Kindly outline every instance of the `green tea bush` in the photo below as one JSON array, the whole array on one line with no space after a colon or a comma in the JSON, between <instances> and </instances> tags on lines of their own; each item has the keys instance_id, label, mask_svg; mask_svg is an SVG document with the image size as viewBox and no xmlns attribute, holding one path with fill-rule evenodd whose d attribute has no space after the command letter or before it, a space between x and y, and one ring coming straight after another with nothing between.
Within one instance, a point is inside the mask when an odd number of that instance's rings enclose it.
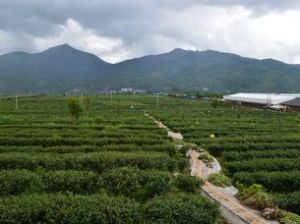
<instances>
[{"instance_id":1,"label":"green tea bush","mask_svg":"<svg viewBox=\"0 0 300 224\"><path fill-rule=\"evenodd\" d=\"M5 169L23 169L34 170L41 167L47 170L66 170L70 169L75 170L88 170L100 173L111 169L111 168L127 166L137 167L141 169L153 169L168 170L173 171L176 167L176 161L167 156L163 153L148 153L142 152L138 153L106 152L100 152L98 153L79 153L61 154L59 157L54 154L42 153L29 153L25 154L21 153L12 153L2 154L0 158L0 168Z\"/></svg>"},{"instance_id":2,"label":"green tea bush","mask_svg":"<svg viewBox=\"0 0 300 224\"><path fill-rule=\"evenodd\" d=\"M279 215L279 220L281 224L296 224L300 223L300 216L297 215L293 213L282 210L280 210Z\"/></svg>"},{"instance_id":3,"label":"green tea bush","mask_svg":"<svg viewBox=\"0 0 300 224\"><path fill-rule=\"evenodd\" d=\"M70 170L66 171L55 171L45 172L42 176L42 181L43 185L42 187L42 191L47 192L72 192L78 194L89 194L93 193L98 192L102 186L102 181L99 175L95 173L87 171L75 171Z\"/></svg>"},{"instance_id":4,"label":"green tea bush","mask_svg":"<svg viewBox=\"0 0 300 224\"><path fill-rule=\"evenodd\" d=\"M274 200L278 205L280 208L293 212L297 214L300 214L300 192L298 191L294 192L288 193L274 193L273 196Z\"/></svg>"},{"instance_id":5,"label":"green tea bush","mask_svg":"<svg viewBox=\"0 0 300 224\"><path fill-rule=\"evenodd\" d=\"M140 186L139 179L139 170L135 168L134 168L122 167L124 168L120 168L114 169L109 171L103 175L103 178L105 189L112 193L117 195L120 194L127 196L133 196L137 190Z\"/></svg>"},{"instance_id":6,"label":"green tea bush","mask_svg":"<svg viewBox=\"0 0 300 224\"><path fill-rule=\"evenodd\" d=\"M203 161L204 163L208 163L208 164L213 162L214 160L212 156L208 153L206 152L204 152L200 154L198 158L199 159Z\"/></svg>"},{"instance_id":7,"label":"green tea bush","mask_svg":"<svg viewBox=\"0 0 300 224\"><path fill-rule=\"evenodd\" d=\"M34 188L40 188L40 181L38 176L31 172L29 172L25 170L3 170L1 171L0 172L0 196L11 195L16 195L21 194L27 191L31 191Z\"/></svg>"},{"instance_id":8,"label":"green tea bush","mask_svg":"<svg viewBox=\"0 0 300 224\"><path fill-rule=\"evenodd\" d=\"M143 190L141 191L143 192L142 197L143 199L147 199L151 198L155 196L162 195L168 192L171 188L172 187L171 180L168 173L164 172L158 171L153 170L148 172L144 171L143 170L142 175L140 179Z\"/></svg>"},{"instance_id":9,"label":"green tea bush","mask_svg":"<svg viewBox=\"0 0 300 224\"><path fill-rule=\"evenodd\" d=\"M60 223L76 224L81 223L91 224L96 223L133 223L131 224L141 223L141 216L139 204L133 201L119 197L116 198L103 195L83 196L78 196L57 194L53 195L39 194L35 194L31 195L27 195L15 197L0 198L0 223L24 223L28 224L45 223L49 224Z\"/></svg>"},{"instance_id":10,"label":"green tea bush","mask_svg":"<svg viewBox=\"0 0 300 224\"><path fill-rule=\"evenodd\" d=\"M233 175L233 180L236 184L238 182L243 184L249 186L256 183L263 185L263 186L271 191L280 192L289 192L293 191L300 190L300 171L295 171L283 172L280 171L276 172L257 172L253 173L245 172L238 172Z\"/></svg>"},{"instance_id":11,"label":"green tea bush","mask_svg":"<svg viewBox=\"0 0 300 224\"><path fill-rule=\"evenodd\" d=\"M166 193L170 190L171 186L171 182L168 173L155 170L151 170L145 171L134 168L124 167L120 168L117 168L109 171L103 175L103 185L106 191L112 194L117 195L122 195L135 198L138 200L146 200L153 197L157 195L161 195Z\"/></svg>"},{"instance_id":12,"label":"green tea bush","mask_svg":"<svg viewBox=\"0 0 300 224\"><path fill-rule=\"evenodd\" d=\"M256 184L254 184L249 187L245 187L242 185L238 185L239 190L237 195L238 197L244 204L254 208L262 210L266 208L276 208L276 205L271 196L267 193L263 187L263 186Z\"/></svg>"},{"instance_id":13,"label":"green tea bush","mask_svg":"<svg viewBox=\"0 0 300 224\"><path fill-rule=\"evenodd\" d=\"M232 183L230 178L226 176L222 173L214 173L210 175L209 174L208 181L217 186L222 187L227 187L232 186Z\"/></svg>"},{"instance_id":14,"label":"green tea bush","mask_svg":"<svg viewBox=\"0 0 300 224\"><path fill-rule=\"evenodd\" d=\"M186 224L190 223L201 224L215 224L218 218L219 214L219 210L217 205L205 198L198 194L189 194L179 193L181 194L162 196L164 197L156 197L146 203L144 211L144 215L145 223L154 224L170 223L175 224Z\"/></svg>"},{"instance_id":15,"label":"green tea bush","mask_svg":"<svg viewBox=\"0 0 300 224\"><path fill-rule=\"evenodd\" d=\"M175 183L176 187L182 191L187 192L195 192L199 190L201 185L205 184L204 183L203 181L193 176L187 175L178 175L175 180Z\"/></svg>"}]
</instances>

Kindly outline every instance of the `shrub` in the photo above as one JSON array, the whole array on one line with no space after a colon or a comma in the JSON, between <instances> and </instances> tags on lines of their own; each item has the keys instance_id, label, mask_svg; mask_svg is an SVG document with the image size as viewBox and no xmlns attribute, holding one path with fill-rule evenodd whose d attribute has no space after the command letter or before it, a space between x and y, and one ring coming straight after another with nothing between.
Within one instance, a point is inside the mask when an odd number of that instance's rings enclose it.
<instances>
[{"instance_id":1,"label":"shrub","mask_svg":"<svg viewBox=\"0 0 300 224\"><path fill-rule=\"evenodd\" d=\"M0 173L0 194L1 196L10 195L17 195L23 193L27 191L31 191L33 187L38 188L41 186L36 186L34 185L39 185L39 178L31 172L24 170L2 170Z\"/></svg>"},{"instance_id":2,"label":"shrub","mask_svg":"<svg viewBox=\"0 0 300 224\"><path fill-rule=\"evenodd\" d=\"M193 176L185 175L178 175L176 178L175 183L176 187L182 191L189 192L196 192L204 182L201 180Z\"/></svg>"},{"instance_id":3,"label":"shrub","mask_svg":"<svg viewBox=\"0 0 300 224\"><path fill-rule=\"evenodd\" d=\"M273 200L271 196L267 193L263 187L263 186L256 184L254 184L249 187L246 187L242 185L238 185L239 191L237 196L241 199L244 204L254 208L262 210L266 208L272 208L276 207L276 205Z\"/></svg>"},{"instance_id":4,"label":"shrub","mask_svg":"<svg viewBox=\"0 0 300 224\"><path fill-rule=\"evenodd\" d=\"M281 224L296 224L300 223L300 216L297 215L293 213L282 210L280 210L279 213L279 220Z\"/></svg>"},{"instance_id":5,"label":"shrub","mask_svg":"<svg viewBox=\"0 0 300 224\"><path fill-rule=\"evenodd\" d=\"M211 163L215 160L214 159L209 153L205 152L204 152L200 154L198 158L199 159L203 161L205 163Z\"/></svg>"},{"instance_id":6,"label":"shrub","mask_svg":"<svg viewBox=\"0 0 300 224\"><path fill-rule=\"evenodd\" d=\"M292 171L286 172L278 171L276 172L254 172L256 173L248 172L239 172L234 174L233 177L234 182L238 182L248 186L255 183L263 185L266 188L271 191L280 191L289 192L294 191L299 189L300 183L300 172L298 171Z\"/></svg>"},{"instance_id":7,"label":"shrub","mask_svg":"<svg viewBox=\"0 0 300 224\"><path fill-rule=\"evenodd\" d=\"M186 167L187 167L188 161L187 159L183 158L179 160L178 163L178 170L181 172L183 172Z\"/></svg>"},{"instance_id":8,"label":"shrub","mask_svg":"<svg viewBox=\"0 0 300 224\"><path fill-rule=\"evenodd\" d=\"M82 114L84 109L83 108L83 107L78 99L74 97L68 99L68 105L69 111L72 117L73 116L77 121L79 118Z\"/></svg>"},{"instance_id":9,"label":"shrub","mask_svg":"<svg viewBox=\"0 0 300 224\"><path fill-rule=\"evenodd\" d=\"M135 168L121 167L123 168L117 168L109 171L103 175L104 185L106 190L111 193L116 195L121 194L125 196L133 196L136 192L140 186L139 179L139 170Z\"/></svg>"},{"instance_id":10,"label":"shrub","mask_svg":"<svg viewBox=\"0 0 300 224\"><path fill-rule=\"evenodd\" d=\"M154 224L170 223L175 224L186 224L190 223L209 224L215 224L219 216L219 211L217 205L205 198L200 195L196 194L197 195L180 193L180 194L171 195L167 195L163 197L157 197L147 202L144 211L144 215L145 223Z\"/></svg>"},{"instance_id":11,"label":"shrub","mask_svg":"<svg viewBox=\"0 0 300 224\"><path fill-rule=\"evenodd\" d=\"M224 173L214 173L210 175L209 174L208 181L217 186L222 187L228 187L232 185L231 179L223 174Z\"/></svg>"},{"instance_id":12,"label":"shrub","mask_svg":"<svg viewBox=\"0 0 300 224\"><path fill-rule=\"evenodd\" d=\"M100 176L93 172L85 171L84 172L68 170L69 171L51 171L44 173L42 178L43 180L43 185L42 190L46 192L71 192L79 194L87 194L94 193L100 190L101 184L101 180Z\"/></svg>"},{"instance_id":13,"label":"shrub","mask_svg":"<svg viewBox=\"0 0 300 224\"><path fill-rule=\"evenodd\" d=\"M143 195L142 194L142 199L145 200L151 198L155 196L162 195L166 193L170 190L171 186L171 182L168 173L163 172L159 171L153 171L155 170L147 172L145 171L142 172L142 177L140 178L141 182Z\"/></svg>"},{"instance_id":14,"label":"shrub","mask_svg":"<svg viewBox=\"0 0 300 224\"><path fill-rule=\"evenodd\" d=\"M89 224L96 223L140 223L141 219L139 206L136 202L126 199L120 197L116 198L110 198L104 195L82 196L65 195L59 194L54 195L38 194L31 195L25 195L16 197L0 198L0 223L23 223L25 224L46 223L52 224L57 223L65 223L72 224L85 223Z\"/></svg>"},{"instance_id":15,"label":"shrub","mask_svg":"<svg viewBox=\"0 0 300 224\"><path fill-rule=\"evenodd\" d=\"M273 196L274 200L278 205L281 208L295 213L300 214L300 192L298 191L290 193L274 193Z\"/></svg>"},{"instance_id":16,"label":"shrub","mask_svg":"<svg viewBox=\"0 0 300 224\"><path fill-rule=\"evenodd\" d=\"M94 171L99 173L104 172L116 167L121 167L128 166L137 167L141 169L153 169L168 170L173 171L176 167L176 161L168 157L163 153L148 153L142 152L138 153L126 152L127 153L119 152L99 152L95 153L78 153L60 154L60 156L56 156L55 154L47 153L12 153L2 154L0 158L0 168L5 169L23 169L34 170L42 166L46 170L66 170L70 169L75 170L85 170Z\"/></svg>"}]
</instances>

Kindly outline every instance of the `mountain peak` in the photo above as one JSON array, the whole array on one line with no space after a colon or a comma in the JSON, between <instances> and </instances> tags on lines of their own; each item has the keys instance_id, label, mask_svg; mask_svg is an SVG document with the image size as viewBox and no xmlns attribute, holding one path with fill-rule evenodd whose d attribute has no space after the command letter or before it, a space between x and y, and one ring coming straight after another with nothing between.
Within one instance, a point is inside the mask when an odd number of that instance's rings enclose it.
<instances>
[{"instance_id":1,"label":"mountain peak","mask_svg":"<svg viewBox=\"0 0 300 224\"><path fill-rule=\"evenodd\" d=\"M176 48L171 51L172 52L186 52L187 50L180 48Z\"/></svg>"},{"instance_id":2,"label":"mountain peak","mask_svg":"<svg viewBox=\"0 0 300 224\"><path fill-rule=\"evenodd\" d=\"M44 51L59 51L57 50L61 51L60 50L66 51L70 50L77 51L79 51L68 44L66 43L64 44L58 45L50 48Z\"/></svg>"}]
</instances>

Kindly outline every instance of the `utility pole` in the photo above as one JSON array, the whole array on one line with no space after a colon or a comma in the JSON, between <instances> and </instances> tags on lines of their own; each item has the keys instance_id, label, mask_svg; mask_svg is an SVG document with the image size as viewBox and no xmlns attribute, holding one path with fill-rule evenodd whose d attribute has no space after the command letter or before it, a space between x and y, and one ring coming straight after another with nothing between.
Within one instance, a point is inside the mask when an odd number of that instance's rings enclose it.
<instances>
[{"instance_id":1,"label":"utility pole","mask_svg":"<svg viewBox=\"0 0 300 224\"><path fill-rule=\"evenodd\" d=\"M83 93L81 91L81 95L80 100L82 106L83 104Z\"/></svg>"},{"instance_id":2,"label":"utility pole","mask_svg":"<svg viewBox=\"0 0 300 224\"><path fill-rule=\"evenodd\" d=\"M157 94L157 106L158 108L160 103L159 100L159 94Z\"/></svg>"},{"instance_id":3,"label":"utility pole","mask_svg":"<svg viewBox=\"0 0 300 224\"><path fill-rule=\"evenodd\" d=\"M16 95L16 98L15 109L18 110L18 95Z\"/></svg>"},{"instance_id":4,"label":"utility pole","mask_svg":"<svg viewBox=\"0 0 300 224\"><path fill-rule=\"evenodd\" d=\"M112 103L113 95L113 91L111 89L110 95L111 105Z\"/></svg>"}]
</instances>

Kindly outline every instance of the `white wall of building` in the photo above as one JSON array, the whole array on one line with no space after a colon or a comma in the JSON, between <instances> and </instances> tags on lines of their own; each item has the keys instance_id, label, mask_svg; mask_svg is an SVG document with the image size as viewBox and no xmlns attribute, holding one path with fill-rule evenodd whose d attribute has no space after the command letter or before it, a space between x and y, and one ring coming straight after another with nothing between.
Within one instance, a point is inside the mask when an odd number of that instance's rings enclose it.
<instances>
[{"instance_id":1,"label":"white wall of building","mask_svg":"<svg viewBox=\"0 0 300 224\"><path fill-rule=\"evenodd\" d=\"M223 97L225 100L239 102L251 103L267 105L279 105L284 102L300 97L300 94L278 94L258 93L238 93L236 94L228 95Z\"/></svg>"}]
</instances>

